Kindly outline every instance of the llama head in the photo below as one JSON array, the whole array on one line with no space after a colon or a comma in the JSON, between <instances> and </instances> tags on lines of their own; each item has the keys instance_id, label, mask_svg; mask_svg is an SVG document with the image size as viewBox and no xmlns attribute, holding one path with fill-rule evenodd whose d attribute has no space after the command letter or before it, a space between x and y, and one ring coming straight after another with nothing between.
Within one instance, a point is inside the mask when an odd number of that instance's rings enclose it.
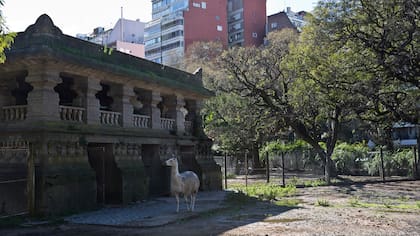
<instances>
[{"instance_id":1,"label":"llama head","mask_svg":"<svg viewBox=\"0 0 420 236\"><path fill-rule=\"evenodd\" d=\"M165 165L170 166L177 166L178 164L177 158L175 157L173 157L171 158L166 161L165 160Z\"/></svg>"}]
</instances>

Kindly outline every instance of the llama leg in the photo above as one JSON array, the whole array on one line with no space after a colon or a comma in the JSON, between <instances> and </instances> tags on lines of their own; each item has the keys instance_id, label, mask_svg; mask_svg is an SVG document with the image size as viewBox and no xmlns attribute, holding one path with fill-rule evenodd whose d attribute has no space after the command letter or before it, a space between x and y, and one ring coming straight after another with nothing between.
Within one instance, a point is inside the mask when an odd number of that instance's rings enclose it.
<instances>
[{"instance_id":1,"label":"llama leg","mask_svg":"<svg viewBox=\"0 0 420 236\"><path fill-rule=\"evenodd\" d=\"M191 196L191 211L194 211L195 202L196 198L196 196L197 195L193 194Z\"/></svg>"},{"instance_id":2,"label":"llama leg","mask_svg":"<svg viewBox=\"0 0 420 236\"><path fill-rule=\"evenodd\" d=\"M176 199L177 203L177 209L176 211L178 214L179 210L179 198L178 194L175 194Z\"/></svg>"},{"instance_id":3,"label":"llama leg","mask_svg":"<svg viewBox=\"0 0 420 236\"><path fill-rule=\"evenodd\" d=\"M184 197L187 207L188 212L190 209L189 201L188 200L188 196L186 195L184 195Z\"/></svg>"}]
</instances>

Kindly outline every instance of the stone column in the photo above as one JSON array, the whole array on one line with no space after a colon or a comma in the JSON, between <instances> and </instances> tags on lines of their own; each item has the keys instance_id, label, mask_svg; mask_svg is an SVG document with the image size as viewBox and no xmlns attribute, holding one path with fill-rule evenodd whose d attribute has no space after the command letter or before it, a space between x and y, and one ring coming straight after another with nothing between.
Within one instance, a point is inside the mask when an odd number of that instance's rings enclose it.
<instances>
[{"instance_id":1,"label":"stone column","mask_svg":"<svg viewBox=\"0 0 420 236\"><path fill-rule=\"evenodd\" d=\"M176 98L176 126L177 134L179 135L183 135L185 132L185 118L187 110L185 108L185 101L183 96L181 95L177 95Z\"/></svg>"},{"instance_id":2,"label":"stone column","mask_svg":"<svg viewBox=\"0 0 420 236\"><path fill-rule=\"evenodd\" d=\"M11 105L10 103L9 105L10 95L10 90L6 82L1 80L0 81L0 121L3 120L4 117L3 112L3 107L6 106Z\"/></svg>"},{"instance_id":3,"label":"stone column","mask_svg":"<svg viewBox=\"0 0 420 236\"><path fill-rule=\"evenodd\" d=\"M84 106L86 109L86 123L89 124L100 124L100 101L95 97L96 93L102 89L100 85L100 81L96 79L92 78L88 78L87 84L86 97Z\"/></svg>"},{"instance_id":4,"label":"stone column","mask_svg":"<svg viewBox=\"0 0 420 236\"><path fill-rule=\"evenodd\" d=\"M33 90L28 94L27 120L60 120L59 101L59 94L54 91L54 87L61 82L58 71L48 68L29 69L29 74L25 80L33 86Z\"/></svg>"},{"instance_id":5,"label":"stone column","mask_svg":"<svg viewBox=\"0 0 420 236\"><path fill-rule=\"evenodd\" d=\"M162 100L162 98L160 94L160 92L152 91L151 104L151 108L152 112L151 113L151 123L152 129L161 129L161 123L160 125L161 119L161 114L160 110L157 106Z\"/></svg>"},{"instance_id":6,"label":"stone column","mask_svg":"<svg viewBox=\"0 0 420 236\"><path fill-rule=\"evenodd\" d=\"M132 86L128 85L123 85L122 88L121 104L122 120L122 125L123 127L127 127L129 128L134 126L133 119L133 114L134 110L133 106L130 101L135 97L135 94Z\"/></svg>"}]
</instances>

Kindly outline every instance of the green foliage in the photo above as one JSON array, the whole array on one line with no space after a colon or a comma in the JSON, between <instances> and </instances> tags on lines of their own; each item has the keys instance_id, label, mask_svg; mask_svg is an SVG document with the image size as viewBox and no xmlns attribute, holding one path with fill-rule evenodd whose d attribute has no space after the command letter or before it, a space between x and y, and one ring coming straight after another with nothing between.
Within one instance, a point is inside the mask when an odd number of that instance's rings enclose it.
<instances>
[{"instance_id":1,"label":"green foliage","mask_svg":"<svg viewBox=\"0 0 420 236\"><path fill-rule=\"evenodd\" d=\"M316 179L318 180L309 180L304 182L304 186L307 187L311 187L326 186L327 184L325 180L321 179Z\"/></svg>"},{"instance_id":2,"label":"green foliage","mask_svg":"<svg viewBox=\"0 0 420 236\"><path fill-rule=\"evenodd\" d=\"M360 169L363 165L363 161L367 161L369 156L368 151L368 146L363 143L347 144L349 143L340 143L336 147L332 156L332 160L335 162L337 170L339 174L344 174L349 175L354 174L354 169Z\"/></svg>"},{"instance_id":3,"label":"green foliage","mask_svg":"<svg viewBox=\"0 0 420 236\"><path fill-rule=\"evenodd\" d=\"M411 168L413 161L414 156L411 150L407 149L403 149L401 150L397 150L393 153L384 152L383 158L384 162L384 167L386 175L398 175L407 176L412 174L412 168ZM366 163L366 167L370 175L379 175L379 171L381 167L381 159L379 153L374 156L370 162Z\"/></svg>"},{"instance_id":4,"label":"green foliage","mask_svg":"<svg viewBox=\"0 0 420 236\"><path fill-rule=\"evenodd\" d=\"M3 17L2 11L0 9L0 64L5 62L4 61L6 60L5 53L5 49L9 49L11 46L14 40L14 38L16 35L16 33L9 33L4 20ZM3 6L3 1L0 1L0 7Z\"/></svg>"},{"instance_id":5,"label":"green foliage","mask_svg":"<svg viewBox=\"0 0 420 236\"><path fill-rule=\"evenodd\" d=\"M285 143L279 140L270 142L265 145L262 149L262 153L271 153L278 154L282 152L291 152L303 150L307 150L311 147L304 141L299 139L292 143Z\"/></svg>"},{"instance_id":6,"label":"green foliage","mask_svg":"<svg viewBox=\"0 0 420 236\"><path fill-rule=\"evenodd\" d=\"M234 185L229 188L234 189L244 193L249 196L256 197L257 197L262 200L275 200L283 197L287 197L294 196L296 193L296 187L293 185L287 185L286 187L282 187L278 185L272 184L252 184L247 187L243 185Z\"/></svg>"}]
</instances>

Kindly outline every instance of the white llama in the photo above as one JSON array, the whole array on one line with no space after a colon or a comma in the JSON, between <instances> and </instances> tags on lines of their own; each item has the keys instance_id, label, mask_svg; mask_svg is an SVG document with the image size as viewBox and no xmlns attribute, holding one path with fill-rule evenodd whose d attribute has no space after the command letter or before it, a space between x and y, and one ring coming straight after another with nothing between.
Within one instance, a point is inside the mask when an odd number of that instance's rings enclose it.
<instances>
[{"instance_id":1,"label":"white llama","mask_svg":"<svg viewBox=\"0 0 420 236\"><path fill-rule=\"evenodd\" d=\"M194 207L196 198L200 184L199 178L195 173L191 171L186 171L179 174L177 157L173 157L165 162L166 166L171 166L171 192L176 198L177 204L177 208L176 212L179 212L179 195L182 194L186 202L188 210L194 211Z\"/></svg>"}]
</instances>

